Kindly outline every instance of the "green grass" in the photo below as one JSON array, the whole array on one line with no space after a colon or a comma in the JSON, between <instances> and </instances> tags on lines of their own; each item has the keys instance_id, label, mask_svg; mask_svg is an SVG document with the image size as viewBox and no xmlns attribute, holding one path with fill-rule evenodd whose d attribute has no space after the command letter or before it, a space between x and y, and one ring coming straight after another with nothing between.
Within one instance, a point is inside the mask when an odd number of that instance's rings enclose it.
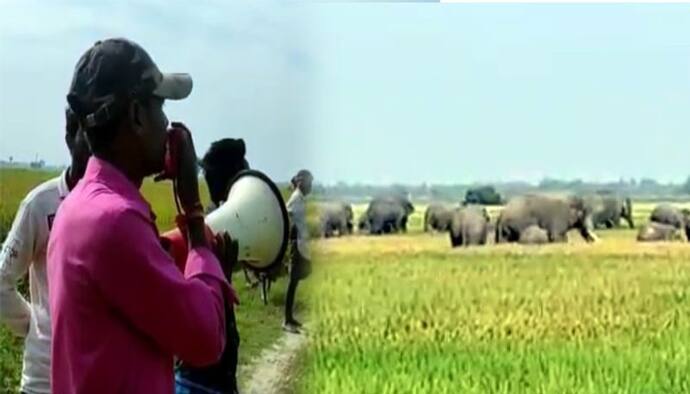
<instances>
[{"instance_id":1,"label":"green grass","mask_svg":"<svg viewBox=\"0 0 690 394\"><path fill-rule=\"evenodd\" d=\"M634 230L599 231L602 242L589 246L574 233L569 244L536 247L507 245L452 250L446 234L421 234L424 206L420 205L409 221L410 234L379 237L358 236L317 241L315 252L320 265L299 292L298 315L306 308L311 323L310 344L294 369L299 393L674 393L690 391L690 244L637 244ZM240 362L247 363L279 335L285 280L275 284L267 307L262 304L257 290L247 289L241 274L236 274L234 282L242 302L236 311L242 340ZM4 237L21 198L32 187L54 174L0 170L0 236ZM17 387L21 365L21 343L0 326L0 393ZM146 182L142 190L157 214L159 229L171 229L175 214L170 185ZM642 224L655 204L635 204L637 224ZM310 226L317 226L316 212L310 208ZM367 207L356 205L356 216ZM500 207L490 209L494 219Z\"/></svg>"},{"instance_id":2,"label":"green grass","mask_svg":"<svg viewBox=\"0 0 690 394\"><path fill-rule=\"evenodd\" d=\"M298 391L308 393L690 393L690 244L637 244L634 230L600 231L602 242L595 245L584 244L574 233L570 244L538 246L505 245L452 250L445 234L421 235L416 227L410 235L347 238L322 240L317 245L322 268L307 285L310 314L314 325L310 348L306 352Z\"/></svg>"},{"instance_id":3,"label":"green grass","mask_svg":"<svg viewBox=\"0 0 690 394\"><path fill-rule=\"evenodd\" d=\"M269 304L265 307L260 298L259 290L247 288L242 272L235 274L233 282L239 296L241 304L236 309L237 323L241 338L240 355L240 364L246 364L260 354L261 350L273 343L282 332L281 328L286 281L283 277L275 283L269 295ZM4 240L20 202L29 191L40 183L58 174L24 170L0 170L0 240ZM0 393L14 392L20 383L22 342L13 336L4 326L0 325ZM172 196L172 189L170 183L154 183L147 180L142 189L143 194L151 204L157 216L158 228L163 231L173 228L176 212ZM208 201L208 195L204 181L199 181L203 201ZM296 305L297 313L303 308L299 295ZM242 375L242 382L248 376ZM251 372L244 369L244 374Z\"/></svg>"}]
</instances>

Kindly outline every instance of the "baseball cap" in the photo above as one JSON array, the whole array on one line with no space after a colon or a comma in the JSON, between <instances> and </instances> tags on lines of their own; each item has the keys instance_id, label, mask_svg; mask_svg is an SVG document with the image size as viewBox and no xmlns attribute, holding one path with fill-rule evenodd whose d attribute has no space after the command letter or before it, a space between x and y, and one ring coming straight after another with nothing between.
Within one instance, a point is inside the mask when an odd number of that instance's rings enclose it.
<instances>
[{"instance_id":1,"label":"baseball cap","mask_svg":"<svg viewBox=\"0 0 690 394\"><path fill-rule=\"evenodd\" d=\"M136 43L123 38L112 38L97 42L82 55L75 68L67 99L73 111L85 120L85 126L89 128L105 124L125 108L130 99L156 96L164 99L177 100L186 98L191 92L193 83L190 75L183 73L162 73L146 51Z\"/></svg>"}]
</instances>

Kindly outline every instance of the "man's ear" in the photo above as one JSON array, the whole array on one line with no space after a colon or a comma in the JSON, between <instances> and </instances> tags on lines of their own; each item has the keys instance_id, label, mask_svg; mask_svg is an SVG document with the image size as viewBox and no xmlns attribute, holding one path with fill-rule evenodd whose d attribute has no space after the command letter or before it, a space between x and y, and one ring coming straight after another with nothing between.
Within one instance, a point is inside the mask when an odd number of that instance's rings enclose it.
<instances>
[{"instance_id":1,"label":"man's ear","mask_svg":"<svg viewBox=\"0 0 690 394\"><path fill-rule=\"evenodd\" d=\"M144 109L142 104L140 100L136 99L130 101L128 109L128 120L134 131L139 132L143 127L143 123Z\"/></svg>"},{"instance_id":2,"label":"man's ear","mask_svg":"<svg viewBox=\"0 0 690 394\"><path fill-rule=\"evenodd\" d=\"M74 136L70 136L70 134L69 133L65 133L65 142L67 146L69 151L72 152L74 148Z\"/></svg>"}]
</instances>

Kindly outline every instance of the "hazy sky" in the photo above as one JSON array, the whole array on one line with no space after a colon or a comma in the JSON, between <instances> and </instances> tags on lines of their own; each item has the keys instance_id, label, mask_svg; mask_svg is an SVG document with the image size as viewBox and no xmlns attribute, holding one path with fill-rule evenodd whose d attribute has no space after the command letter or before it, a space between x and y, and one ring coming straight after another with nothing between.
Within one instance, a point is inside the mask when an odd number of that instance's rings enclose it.
<instances>
[{"instance_id":1,"label":"hazy sky","mask_svg":"<svg viewBox=\"0 0 690 394\"><path fill-rule=\"evenodd\" d=\"M213 139L227 136L246 138L251 165L283 180L300 167L311 168L319 180L329 182L452 182L517 180L537 181L545 176L605 180L634 177L652 177L664 181L681 181L690 174L690 5L668 5L564 5L337 3L238 3L220 8L161 1L166 7L110 5L71 7L21 2L11 8L4 4L0 20L0 157L32 158L36 154L52 163L67 161L61 139L64 96L77 58L95 39L116 35L128 36L146 47L163 70L192 72L196 85L189 100L165 106L171 119L183 119L192 127L200 154Z\"/></svg>"},{"instance_id":2,"label":"hazy sky","mask_svg":"<svg viewBox=\"0 0 690 394\"><path fill-rule=\"evenodd\" d=\"M134 2L98 0L64 5L58 2L20 1L2 5L0 16L0 159L13 155L16 160L31 160L37 155L50 163L67 163L68 155L63 142L65 96L78 58L98 39L116 36L124 36L140 43L163 71L191 72L194 82L192 94L187 100L166 102L165 110L170 120L183 120L192 129L198 154L202 155L212 141L224 137L242 137L246 140L249 164L280 180L287 179L303 166L308 149L306 132L312 111L311 94L312 68L306 50L305 21L296 8L278 3L141 1Z\"/></svg>"}]
</instances>

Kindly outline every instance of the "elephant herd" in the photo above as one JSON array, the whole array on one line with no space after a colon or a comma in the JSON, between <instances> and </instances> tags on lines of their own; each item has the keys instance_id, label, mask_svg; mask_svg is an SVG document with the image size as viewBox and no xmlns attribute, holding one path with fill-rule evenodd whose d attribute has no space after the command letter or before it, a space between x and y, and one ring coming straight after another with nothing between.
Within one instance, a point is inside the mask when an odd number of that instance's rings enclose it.
<instances>
[{"instance_id":1,"label":"elephant herd","mask_svg":"<svg viewBox=\"0 0 690 394\"><path fill-rule=\"evenodd\" d=\"M595 241L597 238L593 231L594 227L591 211L585 199L578 197L558 198L539 195L526 195L511 199L501 212L493 227L486 208L476 205L452 206L441 204L431 204L424 215L424 230L448 231L452 246L484 245L488 242L489 236L493 235L496 243L517 242L531 244L537 244L551 242L562 242L567 240L567 232L576 228L586 241Z\"/></svg>"},{"instance_id":2,"label":"elephant herd","mask_svg":"<svg viewBox=\"0 0 690 394\"><path fill-rule=\"evenodd\" d=\"M624 221L630 228L634 228L632 200L607 193L598 193L593 195L558 197L535 194L530 194L510 199L492 224L486 208L480 205L464 204L433 203L428 206L423 216L423 231L449 232L452 247L487 244L492 237L496 243L506 243L541 244L567 241L567 233L574 229L588 242L598 241L595 229L619 227ZM375 235L406 232L409 217L414 211L414 206L407 198L399 196L384 196L375 198L370 202L365 212L359 217L357 225L359 232ZM690 210L677 208L668 204L661 204L654 209L650 216L650 221L639 229L637 239L642 242L651 241L667 241L685 238L690 241ZM321 236L328 237L353 233L354 221L352 206L346 203L334 202L322 204L320 222Z\"/></svg>"},{"instance_id":3,"label":"elephant herd","mask_svg":"<svg viewBox=\"0 0 690 394\"><path fill-rule=\"evenodd\" d=\"M414 206L408 199L398 196L376 197L371 201L366 211L360 216L357 227L360 232L367 232L371 234L386 234L407 231L407 222L409 217L414 211ZM326 238L345 235L353 233L354 223L354 216L351 204L341 202L320 203L320 235Z\"/></svg>"},{"instance_id":4,"label":"elephant herd","mask_svg":"<svg viewBox=\"0 0 690 394\"><path fill-rule=\"evenodd\" d=\"M385 196L375 198L371 201L367 209L359 218L357 227L359 231L379 235L407 231L407 222L409 217L414 211L414 206L407 198L399 196ZM342 202L329 202L319 204L320 218L319 227L320 235L326 238L345 235L353 233L354 225L354 217L352 205Z\"/></svg>"}]
</instances>

